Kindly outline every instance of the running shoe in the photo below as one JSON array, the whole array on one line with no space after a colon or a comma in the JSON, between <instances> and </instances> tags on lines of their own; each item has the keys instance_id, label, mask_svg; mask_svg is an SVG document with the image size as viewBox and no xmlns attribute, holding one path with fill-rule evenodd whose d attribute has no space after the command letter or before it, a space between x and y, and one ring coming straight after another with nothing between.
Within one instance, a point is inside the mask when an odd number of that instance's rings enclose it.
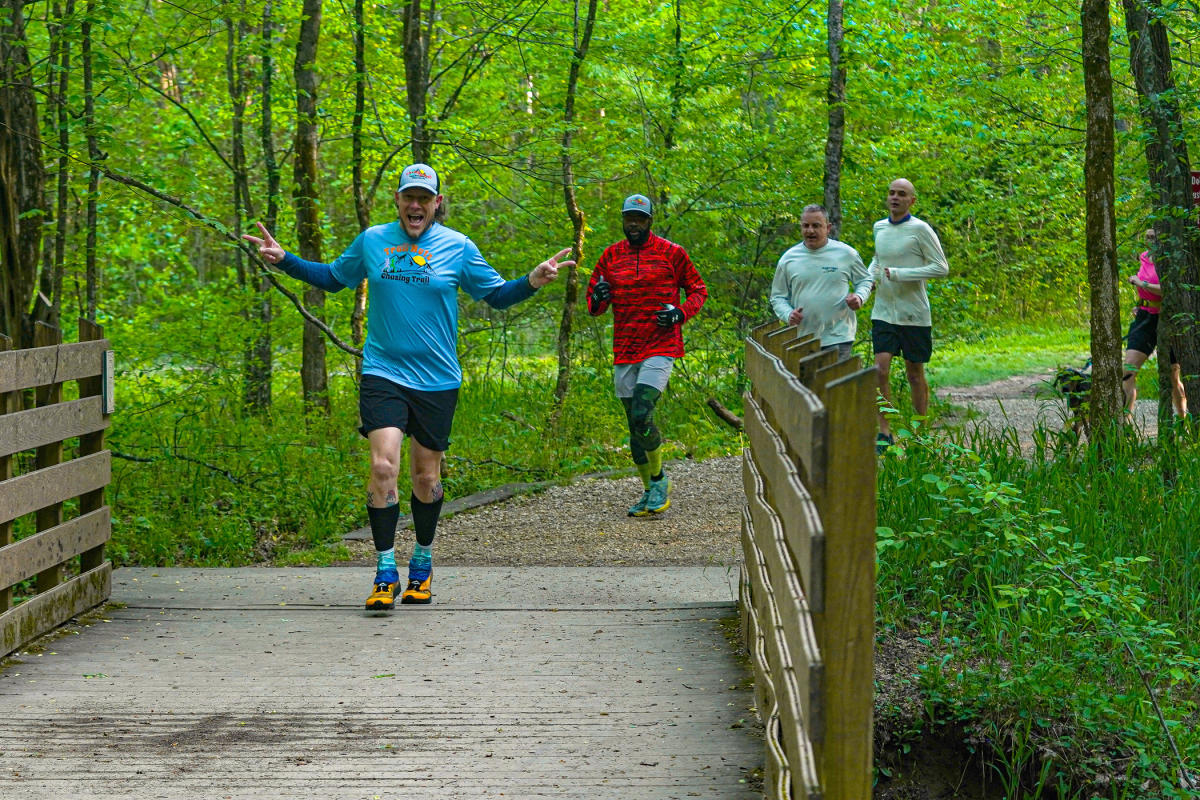
<instances>
[{"instance_id":1,"label":"running shoe","mask_svg":"<svg viewBox=\"0 0 1200 800\"><path fill-rule=\"evenodd\" d=\"M399 580L398 571L393 569L379 570L376 574L372 592L366 601L366 610L391 610L394 606L394 599Z\"/></svg>"},{"instance_id":2,"label":"running shoe","mask_svg":"<svg viewBox=\"0 0 1200 800\"><path fill-rule=\"evenodd\" d=\"M647 509L648 498L651 492L647 489L643 493L639 501L637 502L628 509L628 516L635 517L640 517L648 515L650 513Z\"/></svg>"},{"instance_id":3,"label":"running shoe","mask_svg":"<svg viewBox=\"0 0 1200 800\"><path fill-rule=\"evenodd\" d=\"M408 584L401 596L401 604L427 604L431 603L432 592L431 591L432 569L417 569L410 566Z\"/></svg>"},{"instance_id":4,"label":"running shoe","mask_svg":"<svg viewBox=\"0 0 1200 800\"><path fill-rule=\"evenodd\" d=\"M669 477L664 474L660 480L651 480L650 486L646 493L646 511L653 513L660 513L666 510L670 505L669 495L670 489L670 482Z\"/></svg>"}]
</instances>

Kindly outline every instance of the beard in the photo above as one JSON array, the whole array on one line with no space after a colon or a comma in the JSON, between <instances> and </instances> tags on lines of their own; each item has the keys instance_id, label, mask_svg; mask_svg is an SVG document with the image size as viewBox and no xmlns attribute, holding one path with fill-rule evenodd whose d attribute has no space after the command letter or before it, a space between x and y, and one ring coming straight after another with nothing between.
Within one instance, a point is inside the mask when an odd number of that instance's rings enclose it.
<instances>
[{"instance_id":1,"label":"beard","mask_svg":"<svg viewBox=\"0 0 1200 800\"><path fill-rule=\"evenodd\" d=\"M638 232L625 231L625 236L630 245L636 248L640 247L646 243L650 234L650 230L648 228Z\"/></svg>"}]
</instances>

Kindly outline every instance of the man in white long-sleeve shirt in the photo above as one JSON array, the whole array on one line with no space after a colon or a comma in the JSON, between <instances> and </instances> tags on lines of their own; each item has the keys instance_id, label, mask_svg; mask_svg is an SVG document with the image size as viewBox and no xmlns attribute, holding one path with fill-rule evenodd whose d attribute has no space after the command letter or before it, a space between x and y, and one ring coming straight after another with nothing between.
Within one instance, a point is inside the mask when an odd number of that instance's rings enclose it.
<instances>
[{"instance_id":1,"label":"man in white long-sleeve shirt","mask_svg":"<svg viewBox=\"0 0 1200 800\"><path fill-rule=\"evenodd\" d=\"M849 357L857 329L856 311L864 305L870 294L872 280L857 251L845 243L829 239L830 225L827 212L822 206L813 204L803 208L801 220L802 242L788 249L779 260L772 284L770 298L771 310L785 324L797 326L799 335L811 334L819 338L822 349L837 349L839 360Z\"/></svg>"},{"instance_id":2,"label":"man in white long-sleeve shirt","mask_svg":"<svg viewBox=\"0 0 1200 800\"><path fill-rule=\"evenodd\" d=\"M889 377L892 359L896 355L903 355L914 411L919 417L928 414L929 390L924 368L932 354L931 311L925 280L947 276L949 268L938 237L928 224L910 214L910 210L916 201L915 187L909 180L896 179L889 185L887 201L889 217L874 223L875 252L869 270L875 282L876 298L872 314L872 336L880 391L886 401L891 404ZM881 452L893 441L888 421L882 414L876 448Z\"/></svg>"}]
</instances>

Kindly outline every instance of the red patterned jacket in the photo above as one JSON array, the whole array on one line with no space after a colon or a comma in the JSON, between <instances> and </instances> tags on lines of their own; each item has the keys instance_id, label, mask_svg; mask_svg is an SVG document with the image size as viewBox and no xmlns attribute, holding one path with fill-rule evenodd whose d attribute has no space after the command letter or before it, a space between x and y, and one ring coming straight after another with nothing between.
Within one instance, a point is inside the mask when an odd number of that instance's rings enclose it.
<instances>
[{"instance_id":1,"label":"red patterned jacket","mask_svg":"<svg viewBox=\"0 0 1200 800\"><path fill-rule=\"evenodd\" d=\"M603 314L611 303L614 316L613 350L615 364L637 363L653 356L683 357L684 351L680 325L664 328L656 325L655 314L665 302L680 307L684 314L685 322L698 312L707 299L707 289L684 248L651 232L647 241L636 250L624 238L605 249L593 270L587 292L588 310L594 317ZM612 286L611 302L592 304L593 288L603 276ZM680 289L686 293L686 302L680 303Z\"/></svg>"}]
</instances>

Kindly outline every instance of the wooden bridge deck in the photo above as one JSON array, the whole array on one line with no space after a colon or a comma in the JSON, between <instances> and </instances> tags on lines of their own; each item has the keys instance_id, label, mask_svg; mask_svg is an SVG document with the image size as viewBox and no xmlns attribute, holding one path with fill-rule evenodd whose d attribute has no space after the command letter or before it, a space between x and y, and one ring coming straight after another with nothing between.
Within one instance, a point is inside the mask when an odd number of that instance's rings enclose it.
<instances>
[{"instance_id":1,"label":"wooden bridge deck","mask_svg":"<svg viewBox=\"0 0 1200 800\"><path fill-rule=\"evenodd\" d=\"M762 769L763 743L754 720L751 678L736 658L730 638L736 577L719 568L437 568L433 606L399 607L389 616L369 616L359 605L370 575L358 569L123 569L113 572L113 606L73 631L5 661L0 676L0 797L41 798L407 798L558 797L635 800L761 797L754 776Z\"/></svg>"}]
</instances>

